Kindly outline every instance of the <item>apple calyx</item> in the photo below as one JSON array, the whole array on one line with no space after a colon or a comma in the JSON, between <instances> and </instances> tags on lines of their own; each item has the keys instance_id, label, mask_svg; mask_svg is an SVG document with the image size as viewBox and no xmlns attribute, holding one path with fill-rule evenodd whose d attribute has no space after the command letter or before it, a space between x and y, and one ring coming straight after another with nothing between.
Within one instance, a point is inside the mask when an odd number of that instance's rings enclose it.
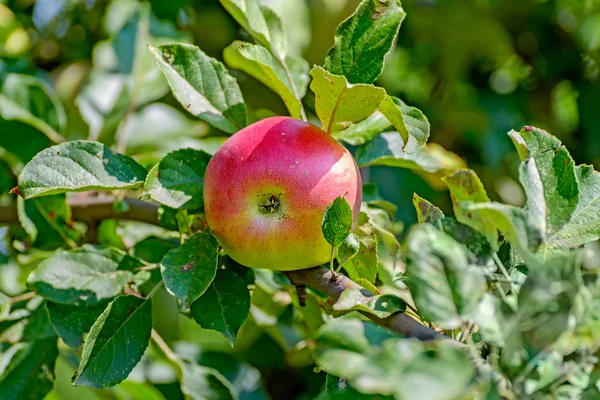
<instances>
[{"instance_id":1,"label":"apple calyx","mask_svg":"<svg viewBox=\"0 0 600 400\"><path fill-rule=\"evenodd\" d=\"M275 213L279 210L280 206L280 201L279 196L277 196L273 194L271 194L269 198L265 201L264 202L259 204L258 206L260 211L266 214L270 214Z\"/></svg>"}]
</instances>

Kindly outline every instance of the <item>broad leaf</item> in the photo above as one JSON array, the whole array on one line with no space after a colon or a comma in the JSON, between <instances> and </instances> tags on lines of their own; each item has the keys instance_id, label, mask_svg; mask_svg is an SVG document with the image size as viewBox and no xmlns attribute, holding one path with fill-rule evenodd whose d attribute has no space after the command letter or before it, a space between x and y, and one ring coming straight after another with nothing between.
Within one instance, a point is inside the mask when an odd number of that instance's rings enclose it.
<instances>
[{"instance_id":1,"label":"broad leaf","mask_svg":"<svg viewBox=\"0 0 600 400\"><path fill-rule=\"evenodd\" d=\"M358 238L356 234L350 233L340 244L337 249L337 256L340 265L354 257L359 251L360 247L360 243Z\"/></svg>"},{"instance_id":2,"label":"broad leaf","mask_svg":"<svg viewBox=\"0 0 600 400\"><path fill-rule=\"evenodd\" d=\"M202 296L192 303L191 308L191 314L195 321L203 328L215 330L222 333L228 339L233 347L239 330L248 317L250 309L250 293L244 280L235 273L228 270L219 270L210 286Z\"/></svg>"},{"instance_id":3,"label":"broad leaf","mask_svg":"<svg viewBox=\"0 0 600 400\"><path fill-rule=\"evenodd\" d=\"M81 305L60 304L47 301L46 306L50 322L55 331L67 345L77 349L83 342L83 337L84 333L89 331L91 327L106 307L106 304L89 305L85 304Z\"/></svg>"},{"instance_id":4,"label":"broad leaf","mask_svg":"<svg viewBox=\"0 0 600 400\"><path fill-rule=\"evenodd\" d=\"M174 44L155 47L150 46L150 50L156 59L159 67L165 76L177 100L192 114L221 130L233 134L247 125L246 106L236 80L228 74L227 70L223 64L205 54L196 46L184 44Z\"/></svg>"},{"instance_id":5,"label":"broad leaf","mask_svg":"<svg viewBox=\"0 0 600 400\"><path fill-rule=\"evenodd\" d=\"M406 303L400 298L394 295L386 294L371 296L367 296L362 293L360 289L354 288L347 288L341 295L332 308L337 311L363 311L381 318L386 318L397 312L404 311L406 307Z\"/></svg>"},{"instance_id":6,"label":"broad leaf","mask_svg":"<svg viewBox=\"0 0 600 400\"><path fill-rule=\"evenodd\" d=\"M189 364L185 363L182 368L183 374L181 382L181 391L190 398L194 400L237 400L238 398L236 393L230 382L217 370L194 364Z\"/></svg>"},{"instance_id":7,"label":"broad leaf","mask_svg":"<svg viewBox=\"0 0 600 400\"><path fill-rule=\"evenodd\" d=\"M389 130L393 126L389 121L380 111L376 111L368 117L360 122L354 123L345 129L332 134L336 139L355 146L366 144L385 131Z\"/></svg>"},{"instance_id":8,"label":"broad leaf","mask_svg":"<svg viewBox=\"0 0 600 400\"><path fill-rule=\"evenodd\" d=\"M26 200L19 198L17 200L17 208L19 221L31 239L35 247L45 250L53 250L66 244L74 245L81 235L74 227L71 215L71 210L67 203L64 193L56 195L47 196Z\"/></svg>"},{"instance_id":9,"label":"broad leaf","mask_svg":"<svg viewBox=\"0 0 600 400\"><path fill-rule=\"evenodd\" d=\"M403 151L404 143L400 135L396 132L386 132L374 138L373 140L357 149L355 157L359 167L376 166L378 165L405 168L428 173L447 174L464 167L464 161L454 153L445 150L440 146L436 144L429 144L418 150L410 154Z\"/></svg>"},{"instance_id":10,"label":"broad leaf","mask_svg":"<svg viewBox=\"0 0 600 400\"><path fill-rule=\"evenodd\" d=\"M0 93L0 120L18 122L29 126L38 132L46 136L49 141L56 143L64 142L64 138L58 134L55 130L44 121L35 116L28 110L24 108L19 104L4 94ZM0 143L4 145L4 139Z\"/></svg>"},{"instance_id":11,"label":"broad leaf","mask_svg":"<svg viewBox=\"0 0 600 400\"><path fill-rule=\"evenodd\" d=\"M346 200L341 197L337 197L328 207L325 212L322 223L322 233L327 242L336 248L348 235L352 231L353 218L352 209Z\"/></svg>"},{"instance_id":12,"label":"broad leaf","mask_svg":"<svg viewBox=\"0 0 600 400\"><path fill-rule=\"evenodd\" d=\"M58 355L57 342L56 337L29 342L18 343L9 348L3 355L3 361L8 364L1 373L0 378L0 392L2 395L2 399L13 400L39 399L44 398L46 394L52 390L54 377L54 368L56 359Z\"/></svg>"},{"instance_id":13,"label":"broad leaf","mask_svg":"<svg viewBox=\"0 0 600 400\"><path fill-rule=\"evenodd\" d=\"M486 228L486 232L490 228L496 229L502 233L512 245L520 251L522 255L528 254L532 251L536 250L542 242L543 235L537 221L534 221L529 213L522 209L517 207L494 202L486 203L474 203L466 202L460 204L459 208L462 213L469 214L480 220L484 220L489 224Z\"/></svg>"},{"instance_id":14,"label":"broad leaf","mask_svg":"<svg viewBox=\"0 0 600 400\"><path fill-rule=\"evenodd\" d=\"M314 354L317 366L331 374L344 377L346 382L364 394L392 395L399 399L421 398L440 400L459 398L464 394L476 374L475 367L464 350L446 341L436 341L427 345L415 339L398 339L387 333L354 319L350 320L337 319L322 326L316 334Z\"/></svg>"},{"instance_id":15,"label":"broad leaf","mask_svg":"<svg viewBox=\"0 0 600 400\"><path fill-rule=\"evenodd\" d=\"M6 77L2 85L1 92L18 104L24 109L29 111L34 117L44 122L56 132L63 132L66 126L66 116L64 108L59 98L50 85L41 79L34 76L10 73Z\"/></svg>"},{"instance_id":16,"label":"broad leaf","mask_svg":"<svg viewBox=\"0 0 600 400\"><path fill-rule=\"evenodd\" d=\"M359 243L358 253L352 258L343 263L344 268L352 280L357 281L362 278L371 283L375 282L378 269L378 242L376 232L367 213L361 212L359 216L357 225L354 231Z\"/></svg>"},{"instance_id":17,"label":"broad leaf","mask_svg":"<svg viewBox=\"0 0 600 400\"><path fill-rule=\"evenodd\" d=\"M311 87L316 97L315 103L316 112L325 130L330 133L344 129L352 123L360 122L375 112L381 104L385 96L385 90L371 85L359 84L355 85L349 84L344 76L332 74L319 66L314 66L310 73L313 78Z\"/></svg>"},{"instance_id":18,"label":"broad leaf","mask_svg":"<svg viewBox=\"0 0 600 400\"><path fill-rule=\"evenodd\" d=\"M389 120L401 136L404 143L404 151L408 153L412 153L423 147L429 138L430 128L429 122L423 113L415 107L408 106L398 98L392 98L387 94L381 104L380 111Z\"/></svg>"},{"instance_id":19,"label":"broad leaf","mask_svg":"<svg viewBox=\"0 0 600 400\"><path fill-rule=\"evenodd\" d=\"M594 171L592 166L582 165L575 168L579 189L580 200L568 223L563 226L562 229L555 234L549 239L550 245L556 245L571 248L576 248L600 238L600 173Z\"/></svg>"},{"instance_id":20,"label":"broad leaf","mask_svg":"<svg viewBox=\"0 0 600 400\"><path fill-rule=\"evenodd\" d=\"M484 234L494 250L498 250L497 228L489 218L484 214L478 213L474 214L465 210L459 206L463 203L488 203L490 200L479 178L474 171L467 169L461 169L442 179L449 187L456 217L459 222L463 223Z\"/></svg>"},{"instance_id":21,"label":"broad leaf","mask_svg":"<svg viewBox=\"0 0 600 400\"><path fill-rule=\"evenodd\" d=\"M346 76L350 83L373 83L382 71L385 57L390 51L396 39L402 21L406 15L399 0L363 0L353 15L340 24L336 31L334 45L327 55L324 66L328 70L335 74Z\"/></svg>"},{"instance_id":22,"label":"broad leaf","mask_svg":"<svg viewBox=\"0 0 600 400\"><path fill-rule=\"evenodd\" d=\"M287 41L279 18L272 9L262 4L261 0L219 0L223 6L243 28L253 36L257 41L268 49L279 59L284 59L287 51Z\"/></svg>"},{"instance_id":23,"label":"broad leaf","mask_svg":"<svg viewBox=\"0 0 600 400\"><path fill-rule=\"evenodd\" d=\"M27 282L37 293L51 301L64 304L96 304L105 299L113 298L122 292L124 288L133 278L132 267L141 266L140 262L122 252L115 249L86 245L75 250L59 252L54 256L43 261L29 276Z\"/></svg>"},{"instance_id":24,"label":"broad leaf","mask_svg":"<svg viewBox=\"0 0 600 400\"><path fill-rule=\"evenodd\" d=\"M180 247L170 250L163 258L161 262L161 273L167 290L180 300L181 311L184 311L208 289L216 274L218 262L218 242L210 233L200 232L192 236Z\"/></svg>"},{"instance_id":25,"label":"broad leaf","mask_svg":"<svg viewBox=\"0 0 600 400\"><path fill-rule=\"evenodd\" d=\"M527 208L533 219L538 221L544 235L551 235L559 231L563 226L569 222L579 203L579 187L573 159L559 140L545 131L532 127L525 127L519 132L513 131L509 133L516 147L523 162L520 169L520 179L527 196Z\"/></svg>"},{"instance_id":26,"label":"broad leaf","mask_svg":"<svg viewBox=\"0 0 600 400\"><path fill-rule=\"evenodd\" d=\"M309 66L307 62L300 57L290 56L284 61L286 65L274 57L268 50L261 46L239 41L235 41L224 50L223 56L226 63L232 68L241 70L263 83L282 98L291 116L299 119L302 115L302 105L301 100L305 93L308 82L308 74Z\"/></svg>"},{"instance_id":27,"label":"broad leaf","mask_svg":"<svg viewBox=\"0 0 600 400\"><path fill-rule=\"evenodd\" d=\"M479 300L487 290L485 280L479 269L470 266L466 256L465 248L447 235L427 224L423 224L413 228L408 237L408 244L406 274L408 278L407 282L416 305L421 315L426 319L432 321L438 326L449 329L457 328L472 315L476 308Z\"/></svg>"},{"instance_id":28,"label":"broad leaf","mask_svg":"<svg viewBox=\"0 0 600 400\"><path fill-rule=\"evenodd\" d=\"M203 181L204 175L210 156L207 152L191 149L182 149L167 154L156 166L152 168L146 179L144 186L144 192L154 200L169 207L190 209L195 210L203 207Z\"/></svg>"},{"instance_id":29,"label":"broad leaf","mask_svg":"<svg viewBox=\"0 0 600 400\"><path fill-rule=\"evenodd\" d=\"M120 296L110 303L106 309L95 322L85 340L79 367L73 379L73 384L98 388L114 386L126 378L140 360L148 345L152 328L152 313L151 298L145 299L132 296Z\"/></svg>"},{"instance_id":30,"label":"broad leaf","mask_svg":"<svg viewBox=\"0 0 600 400\"><path fill-rule=\"evenodd\" d=\"M24 168L19 176L19 190L24 198L68 192L76 192L94 190L113 190L139 187L143 184L147 171L130 157L115 153L100 143L84 141L73 141L48 148L37 154Z\"/></svg>"},{"instance_id":31,"label":"broad leaf","mask_svg":"<svg viewBox=\"0 0 600 400\"><path fill-rule=\"evenodd\" d=\"M101 142L111 147L116 141L116 135L118 127L126 116L128 111L131 98L131 92L126 77L121 74L111 72L99 71L92 71L88 77L84 86L76 98L75 103L79 110L81 116L89 126L89 139Z\"/></svg>"},{"instance_id":32,"label":"broad leaf","mask_svg":"<svg viewBox=\"0 0 600 400\"><path fill-rule=\"evenodd\" d=\"M437 207L428 201L422 198L415 193L413 195L413 204L416 210L418 223L428 223L437 227L441 229L442 225L440 224L445 217L444 213Z\"/></svg>"}]
</instances>

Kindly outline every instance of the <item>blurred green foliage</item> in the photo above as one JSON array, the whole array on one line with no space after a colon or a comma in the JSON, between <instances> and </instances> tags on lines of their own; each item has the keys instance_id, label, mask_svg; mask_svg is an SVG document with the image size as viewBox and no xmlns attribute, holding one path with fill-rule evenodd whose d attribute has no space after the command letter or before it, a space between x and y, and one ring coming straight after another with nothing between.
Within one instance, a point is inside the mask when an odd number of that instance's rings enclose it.
<instances>
[{"instance_id":1,"label":"blurred green foliage","mask_svg":"<svg viewBox=\"0 0 600 400\"><path fill-rule=\"evenodd\" d=\"M600 164L600 0L405 0L407 16L400 31L397 47L388 57L384 71L376 83L392 94L423 110L431 122L431 140L462 156L481 178L491 198L522 206L525 194L517 182L519 159L506 132L526 124L548 129L568 147L577 163ZM192 42L213 58L222 59L222 50L234 40L249 38L216 0L151 0L149 7L134 0L0 0L0 93L12 101L44 114L44 82L53 87L62 106L54 117L43 119L55 121L48 129L69 140L88 138L116 147L149 167L169 151L187 146L213 151L225 138L222 133L189 116L173 97L149 52L140 43ZM301 335L295 322L303 317L292 306L293 294L281 290L281 282L269 271L257 271L250 321L244 325L233 350L223 336L200 328L190 319L179 315L173 298L160 292L153 309L156 328L166 340L180 344L175 350L221 372L238 390L242 399L284 398L311 399L320 393L326 374L314 371L304 336L310 336L323 321L308 321ZM322 64L338 23L355 10L358 0L265 0L281 15L291 51L302 54L310 63ZM62 352L57 364L57 384L49 399L132 399L147 389L146 398L178 399L183 396L170 367L158 357L144 359L127 382L107 391L71 387L69 380L78 362L69 352ZM4 194L15 185L15 174L32 156L50 144L34 123L8 117L0 103L0 205L12 201ZM381 196L398 206L397 219L407 224L417 221L411 198L415 191L448 212L452 207L438 180L416 175L408 170L373 167L366 172L372 182L378 183ZM135 254L153 263L172 246L163 232L134 224L105 225L98 240L126 247L148 238L136 246ZM242 73L233 71L255 116L286 113L283 102L259 82ZM16 262L0 265L0 289L9 294L22 292L28 272L48 255L41 252L19 254ZM26 81L15 81L16 74L38 77L37 90L23 90ZM26 233L15 227L10 237L26 247ZM0 242L0 263L7 262L7 245ZM151 382L158 390L138 384L134 380ZM305 100L310 111L314 109L310 93ZM8 230L0 227L0 237Z\"/></svg>"}]
</instances>

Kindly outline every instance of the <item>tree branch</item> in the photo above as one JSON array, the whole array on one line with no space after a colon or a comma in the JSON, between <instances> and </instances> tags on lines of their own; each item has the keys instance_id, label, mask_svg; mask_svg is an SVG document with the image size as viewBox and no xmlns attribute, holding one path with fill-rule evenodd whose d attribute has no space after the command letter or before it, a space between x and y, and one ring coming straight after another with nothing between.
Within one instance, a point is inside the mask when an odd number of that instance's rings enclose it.
<instances>
[{"instance_id":1,"label":"tree branch","mask_svg":"<svg viewBox=\"0 0 600 400\"><path fill-rule=\"evenodd\" d=\"M92 197L80 196L67 198L67 203L71 206L72 216L74 220L88 223L99 222L105 219L117 219L143 222L155 225L159 225L157 212L158 208L156 204L131 198L125 198L124 200L129 206L127 211L123 212L118 212L113 209L113 202L117 199L113 196ZM0 224L7 224L18 223L17 207L15 203L0 207Z\"/></svg>"},{"instance_id":2,"label":"tree branch","mask_svg":"<svg viewBox=\"0 0 600 400\"><path fill-rule=\"evenodd\" d=\"M374 295L342 274L336 274L325 268L321 267L308 269L293 271L285 271L284 273L294 285L306 285L318 290L328 295L335 300L339 298L343 291L352 287L357 288L366 296L372 296ZM365 312L360 312L374 322L379 325L401 334L406 337L412 337L425 341L439 339L451 339L446 336L439 333L421 324L406 314L402 312L394 314L386 318L380 318Z\"/></svg>"},{"instance_id":3,"label":"tree branch","mask_svg":"<svg viewBox=\"0 0 600 400\"><path fill-rule=\"evenodd\" d=\"M68 197L67 202L71 206L73 219L79 221L90 223L99 222L105 219L117 219L137 221L158 225L158 205L140 200L129 198L123 200L130 206L126 212L118 212L113 209L114 196L90 197ZM318 290L337 300L344 290L351 287L357 288L366 296L373 296L373 294L343 275L334 273L323 266L309 269L284 272L294 285L306 285ZM404 313L397 313L387 318L380 318L365 312L363 314L377 324L408 337L413 337L422 340L449 339L449 338L423 325ZM16 204L0 207L0 224L13 223L18 223Z\"/></svg>"}]
</instances>

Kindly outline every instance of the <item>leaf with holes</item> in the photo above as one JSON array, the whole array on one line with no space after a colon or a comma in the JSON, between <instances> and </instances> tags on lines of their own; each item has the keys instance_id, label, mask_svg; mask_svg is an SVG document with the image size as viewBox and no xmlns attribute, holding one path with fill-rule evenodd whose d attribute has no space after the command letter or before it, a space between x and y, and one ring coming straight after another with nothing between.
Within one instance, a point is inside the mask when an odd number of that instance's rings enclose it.
<instances>
[{"instance_id":1,"label":"leaf with holes","mask_svg":"<svg viewBox=\"0 0 600 400\"><path fill-rule=\"evenodd\" d=\"M165 76L172 90L173 94L187 111L217 128L228 133L234 133L246 126L247 122L246 106L236 80L228 74L226 67L220 62L208 56L196 46L184 44L172 44L149 48L154 56L159 67Z\"/></svg>"},{"instance_id":2,"label":"leaf with holes","mask_svg":"<svg viewBox=\"0 0 600 400\"><path fill-rule=\"evenodd\" d=\"M310 86L316 97L315 102L316 113L322 124L324 130L331 133L347 128L350 124L360 122L375 112L381 104L385 96L385 90L371 85L359 84L355 85L349 84L344 76L332 74L319 66L315 66L309 74L314 78Z\"/></svg>"},{"instance_id":3,"label":"leaf with holes","mask_svg":"<svg viewBox=\"0 0 600 400\"><path fill-rule=\"evenodd\" d=\"M196 210L203 207L203 180L205 171L211 156L203 151L191 149L179 149L168 154L155 166L151 170L144 185L144 192L154 200L171 208L180 208Z\"/></svg>"},{"instance_id":4,"label":"leaf with holes","mask_svg":"<svg viewBox=\"0 0 600 400\"><path fill-rule=\"evenodd\" d=\"M179 247L168 251L161 261L161 273L167 290L180 300L181 311L184 311L208 289L216 274L218 262L218 241L209 233L201 232L195 234Z\"/></svg>"},{"instance_id":5,"label":"leaf with holes","mask_svg":"<svg viewBox=\"0 0 600 400\"><path fill-rule=\"evenodd\" d=\"M116 153L100 143L85 141L73 141L48 148L39 153L24 167L19 176L19 184L18 189L23 197L27 199L39 196L70 192L77 192L95 190L110 190L136 188L142 185L147 173L146 169L130 157Z\"/></svg>"},{"instance_id":6,"label":"leaf with holes","mask_svg":"<svg viewBox=\"0 0 600 400\"><path fill-rule=\"evenodd\" d=\"M192 303L191 308L191 314L195 321L203 328L215 330L222 333L229 341L233 347L239 330L248 317L250 309L250 293L244 280L234 272L227 270L219 270L210 286L202 296Z\"/></svg>"}]
</instances>

